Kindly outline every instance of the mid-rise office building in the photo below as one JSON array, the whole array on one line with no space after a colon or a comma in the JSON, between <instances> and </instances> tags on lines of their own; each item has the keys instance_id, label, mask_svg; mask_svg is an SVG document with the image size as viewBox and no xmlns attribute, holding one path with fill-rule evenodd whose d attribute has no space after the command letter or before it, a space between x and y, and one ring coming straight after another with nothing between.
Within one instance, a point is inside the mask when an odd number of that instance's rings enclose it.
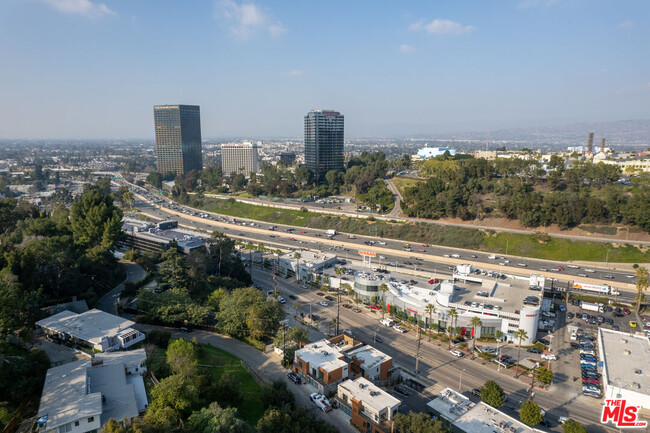
<instances>
[{"instance_id":1,"label":"mid-rise office building","mask_svg":"<svg viewBox=\"0 0 650 433\"><path fill-rule=\"evenodd\" d=\"M304 142L305 166L313 172L315 182L324 182L326 173L331 170L343 170L344 166L344 117L341 113L330 110L311 110L304 118Z\"/></svg>"},{"instance_id":2,"label":"mid-rise office building","mask_svg":"<svg viewBox=\"0 0 650 433\"><path fill-rule=\"evenodd\" d=\"M157 164L159 173L168 173L183 174L193 170L202 170L202 153L200 119L200 107L191 105L155 105L154 114Z\"/></svg>"},{"instance_id":3,"label":"mid-rise office building","mask_svg":"<svg viewBox=\"0 0 650 433\"><path fill-rule=\"evenodd\" d=\"M294 164L296 159L296 154L292 152L281 152L280 157L280 162L286 166L290 166Z\"/></svg>"},{"instance_id":4,"label":"mid-rise office building","mask_svg":"<svg viewBox=\"0 0 650 433\"><path fill-rule=\"evenodd\" d=\"M232 143L222 144L222 171L224 175L229 176L236 174L244 174L247 178L251 173L257 173L259 169L259 158L258 153L260 142L255 142L245 141L241 143Z\"/></svg>"}]
</instances>

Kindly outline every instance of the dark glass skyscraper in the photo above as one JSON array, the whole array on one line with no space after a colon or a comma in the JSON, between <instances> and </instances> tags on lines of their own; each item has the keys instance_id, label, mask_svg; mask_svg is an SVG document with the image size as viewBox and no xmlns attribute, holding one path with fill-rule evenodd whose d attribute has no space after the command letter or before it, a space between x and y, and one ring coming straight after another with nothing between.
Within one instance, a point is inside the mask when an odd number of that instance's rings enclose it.
<instances>
[{"instance_id":1,"label":"dark glass skyscraper","mask_svg":"<svg viewBox=\"0 0 650 433\"><path fill-rule=\"evenodd\" d=\"M331 170L343 170L344 166L344 116L338 112L329 110L311 110L304 118L304 140L305 166L311 170L314 174L314 179L318 182L324 182L326 173Z\"/></svg>"},{"instance_id":2,"label":"dark glass skyscraper","mask_svg":"<svg viewBox=\"0 0 650 433\"><path fill-rule=\"evenodd\" d=\"M202 170L202 153L200 119L200 107L192 105L155 105L154 113L157 164L159 173L167 173L184 174L192 170Z\"/></svg>"}]
</instances>

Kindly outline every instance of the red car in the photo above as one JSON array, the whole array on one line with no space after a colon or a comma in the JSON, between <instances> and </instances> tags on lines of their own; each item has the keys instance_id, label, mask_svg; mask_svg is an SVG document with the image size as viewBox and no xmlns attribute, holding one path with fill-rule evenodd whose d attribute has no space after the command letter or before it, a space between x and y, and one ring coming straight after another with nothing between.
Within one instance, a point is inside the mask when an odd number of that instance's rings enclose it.
<instances>
[{"instance_id":1,"label":"red car","mask_svg":"<svg viewBox=\"0 0 650 433\"><path fill-rule=\"evenodd\" d=\"M293 238L288 238L289 241L295 241L295 239Z\"/></svg>"},{"instance_id":2,"label":"red car","mask_svg":"<svg viewBox=\"0 0 650 433\"><path fill-rule=\"evenodd\" d=\"M422 249L418 249L418 252L424 252L426 251Z\"/></svg>"},{"instance_id":3,"label":"red car","mask_svg":"<svg viewBox=\"0 0 650 433\"><path fill-rule=\"evenodd\" d=\"M428 281L429 284L434 284L439 282L439 279L438 278L434 278Z\"/></svg>"},{"instance_id":4,"label":"red car","mask_svg":"<svg viewBox=\"0 0 650 433\"><path fill-rule=\"evenodd\" d=\"M381 308L381 307L375 304L372 304L367 307L371 309L372 310L380 310Z\"/></svg>"},{"instance_id":5,"label":"red car","mask_svg":"<svg viewBox=\"0 0 650 433\"><path fill-rule=\"evenodd\" d=\"M559 271L563 271L565 269L561 267L558 268Z\"/></svg>"},{"instance_id":6,"label":"red car","mask_svg":"<svg viewBox=\"0 0 650 433\"><path fill-rule=\"evenodd\" d=\"M631 313L629 309L626 307L624 308L623 309L623 314L628 315Z\"/></svg>"},{"instance_id":7,"label":"red car","mask_svg":"<svg viewBox=\"0 0 650 433\"><path fill-rule=\"evenodd\" d=\"M588 384L586 383L598 385L601 383L597 380L592 378L583 378L582 381L584 384Z\"/></svg>"},{"instance_id":8,"label":"red car","mask_svg":"<svg viewBox=\"0 0 650 433\"><path fill-rule=\"evenodd\" d=\"M422 244L423 247L428 247L431 245L426 244Z\"/></svg>"},{"instance_id":9,"label":"red car","mask_svg":"<svg viewBox=\"0 0 650 433\"><path fill-rule=\"evenodd\" d=\"M299 233L306 234L306 231L302 231Z\"/></svg>"}]
</instances>

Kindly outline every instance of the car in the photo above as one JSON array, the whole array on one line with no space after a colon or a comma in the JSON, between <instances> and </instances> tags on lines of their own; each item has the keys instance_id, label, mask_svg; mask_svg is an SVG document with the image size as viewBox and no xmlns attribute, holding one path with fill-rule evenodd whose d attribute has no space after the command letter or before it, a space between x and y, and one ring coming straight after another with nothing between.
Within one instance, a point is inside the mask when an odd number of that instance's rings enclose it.
<instances>
[{"instance_id":1,"label":"car","mask_svg":"<svg viewBox=\"0 0 650 433\"><path fill-rule=\"evenodd\" d=\"M450 352L451 354L457 357L462 357L464 356L462 352L458 350L454 349L450 350Z\"/></svg>"},{"instance_id":2,"label":"car","mask_svg":"<svg viewBox=\"0 0 650 433\"><path fill-rule=\"evenodd\" d=\"M363 311L360 308L356 307L351 311L354 311L356 313L360 313Z\"/></svg>"},{"instance_id":3,"label":"car","mask_svg":"<svg viewBox=\"0 0 650 433\"><path fill-rule=\"evenodd\" d=\"M618 330L620 329L618 325L612 325L612 329L616 331L620 331Z\"/></svg>"},{"instance_id":4,"label":"car","mask_svg":"<svg viewBox=\"0 0 650 433\"><path fill-rule=\"evenodd\" d=\"M331 296L327 295L326 297L325 295L325 299L331 302L335 301L335 298Z\"/></svg>"},{"instance_id":5,"label":"car","mask_svg":"<svg viewBox=\"0 0 650 433\"><path fill-rule=\"evenodd\" d=\"M296 384L301 384L301 380L300 377L292 372L288 372L287 376L290 380Z\"/></svg>"},{"instance_id":6,"label":"car","mask_svg":"<svg viewBox=\"0 0 650 433\"><path fill-rule=\"evenodd\" d=\"M454 258L459 258L461 257L460 254L459 254L455 253L457 254L452 254L451 257Z\"/></svg>"},{"instance_id":7,"label":"car","mask_svg":"<svg viewBox=\"0 0 650 433\"><path fill-rule=\"evenodd\" d=\"M571 319L574 318L574 313L570 312L567 313L567 318Z\"/></svg>"},{"instance_id":8,"label":"car","mask_svg":"<svg viewBox=\"0 0 650 433\"><path fill-rule=\"evenodd\" d=\"M180 327L176 328L177 330L178 331L188 333L192 331L190 328L186 327Z\"/></svg>"},{"instance_id":9,"label":"car","mask_svg":"<svg viewBox=\"0 0 650 433\"><path fill-rule=\"evenodd\" d=\"M349 304L345 303L340 305L342 306L342 307L347 309L351 309L353 307Z\"/></svg>"},{"instance_id":10,"label":"car","mask_svg":"<svg viewBox=\"0 0 650 433\"><path fill-rule=\"evenodd\" d=\"M521 267L526 267L529 266L525 263L518 263L517 265Z\"/></svg>"},{"instance_id":11,"label":"car","mask_svg":"<svg viewBox=\"0 0 650 433\"><path fill-rule=\"evenodd\" d=\"M288 296L291 300L295 300L298 298L294 295L288 295Z\"/></svg>"},{"instance_id":12,"label":"car","mask_svg":"<svg viewBox=\"0 0 650 433\"><path fill-rule=\"evenodd\" d=\"M476 388L475 388L471 391L472 395L479 397L481 396L481 393L480 389Z\"/></svg>"},{"instance_id":13,"label":"car","mask_svg":"<svg viewBox=\"0 0 650 433\"><path fill-rule=\"evenodd\" d=\"M434 284L439 283L439 279L438 278L434 278L428 281L429 284Z\"/></svg>"},{"instance_id":14,"label":"car","mask_svg":"<svg viewBox=\"0 0 650 433\"><path fill-rule=\"evenodd\" d=\"M401 333L406 333L407 331L406 329L399 325L395 324L393 327L394 330Z\"/></svg>"},{"instance_id":15,"label":"car","mask_svg":"<svg viewBox=\"0 0 650 433\"><path fill-rule=\"evenodd\" d=\"M329 303L325 301L320 301L319 304L324 307L328 307L329 305Z\"/></svg>"},{"instance_id":16,"label":"car","mask_svg":"<svg viewBox=\"0 0 650 433\"><path fill-rule=\"evenodd\" d=\"M630 315L631 313L632 312L628 309L630 308L624 307L623 310L623 314L626 315Z\"/></svg>"},{"instance_id":17,"label":"car","mask_svg":"<svg viewBox=\"0 0 650 433\"><path fill-rule=\"evenodd\" d=\"M285 304L286 302L286 300L281 296L280 295L277 299L278 302L282 304Z\"/></svg>"},{"instance_id":18,"label":"car","mask_svg":"<svg viewBox=\"0 0 650 433\"><path fill-rule=\"evenodd\" d=\"M541 357L542 359L551 360L555 360L558 358L553 354L547 353L549 354L542 354Z\"/></svg>"},{"instance_id":19,"label":"car","mask_svg":"<svg viewBox=\"0 0 650 433\"><path fill-rule=\"evenodd\" d=\"M630 327L635 328L637 327L637 325L636 321L629 321L629 323Z\"/></svg>"},{"instance_id":20,"label":"car","mask_svg":"<svg viewBox=\"0 0 650 433\"><path fill-rule=\"evenodd\" d=\"M368 305L368 308L372 310L380 310L381 308L381 306L374 304L370 304L372 305Z\"/></svg>"},{"instance_id":21,"label":"car","mask_svg":"<svg viewBox=\"0 0 650 433\"><path fill-rule=\"evenodd\" d=\"M385 318L380 321L380 323L383 325L389 327L394 325L394 323L392 319L388 318Z\"/></svg>"},{"instance_id":22,"label":"car","mask_svg":"<svg viewBox=\"0 0 650 433\"><path fill-rule=\"evenodd\" d=\"M319 296L324 296L326 295L322 292L317 292L315 293Z\"/></svg>"},{"instance_id":23,"label":"car","mask_svg":"<svg viewBox=\"0 0 650 433\"><path fill-rule=\"evenodd\" d=\"M538 339L538 343L539 342L547 346L551 344L550 343L547 339L541 338L542 339Z\"/></svg>"},{"instance_id":24,"label":"car","mask_svg":"<svg viewBox=\"0 0 650 433\"><path fill-rule=\"evenodd\" d=\"M411 393L409 391L405 386L401 385L398 385L393 389L397 392L405 396L410 396Z\"/></svg>"},{"instance_id":25,"label":"car","mask_svg":"<svg viewBox=\"0 0 650 433\"><path fill-rule=\"evenodd\" d=\"M592 269L584 269L585 272L590 273L595 273L596 271Z\"/></svg>"},{"instance_id":26,"label":"car","mask_svg":"<svg viewBox=\"0 0 650 433\"><path fill-rule=\"evenodd\" d=\"M571 348L574 348L575 349L580 347L578 343L572 342L570 344Z\"/></svg>"},{"instance_id":27,"label":"car","mask_svg":"<svg viewBox=\"0 0 650 433\"><path fill-rule=\"evenodd\" d=\"M613 278L614 280L614 276L610 274L607 274L603 276L603 278L612 280Z\"/></svg>"},{"instance_id":28,"label":"car","mask_svg":"<svg viewBox=\"0 0 650 433\"><path fill-rule=\"evenodd\" d=\"M529 353L533 353L538 354L543 353L543 351L537 348L530 348L527 350Z\"/></svg>"},{"instance_id":29,"label":"car","mask_svg":"<svg viewBox=\"0 0 650 433\"><path fill-rule=\"evenodd\" d=\"M461 337L457 337L453 339L452 338L452 343L457 344L461 343L465 341L465 339Z\"/></svg>"}]
</instances>

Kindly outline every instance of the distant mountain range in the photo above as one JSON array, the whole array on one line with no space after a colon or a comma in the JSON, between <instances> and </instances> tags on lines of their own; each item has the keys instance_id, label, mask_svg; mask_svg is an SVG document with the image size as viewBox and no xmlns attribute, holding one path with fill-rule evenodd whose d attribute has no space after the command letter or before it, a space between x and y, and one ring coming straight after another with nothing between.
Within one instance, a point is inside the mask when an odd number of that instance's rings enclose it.
<instances>
[{"instance_id":1,"label":"distant mountain range","mask_svg":"<svg viewBox=\"0 0 650 433\"><path fill-rule=\"evenodd\" d=\"M599 146L602 138L606 138L606 145L650 145L650 119L636 119L634 120L627 120L591 123L578 123L559 125L504 129L491 131L483 131L453 134L443 134L448 138L463 140L498 141L512 141L551 144L555 143L570 144L586 144L589 131L595 133L594 146Z\"/></svg>"}]
</instances>

